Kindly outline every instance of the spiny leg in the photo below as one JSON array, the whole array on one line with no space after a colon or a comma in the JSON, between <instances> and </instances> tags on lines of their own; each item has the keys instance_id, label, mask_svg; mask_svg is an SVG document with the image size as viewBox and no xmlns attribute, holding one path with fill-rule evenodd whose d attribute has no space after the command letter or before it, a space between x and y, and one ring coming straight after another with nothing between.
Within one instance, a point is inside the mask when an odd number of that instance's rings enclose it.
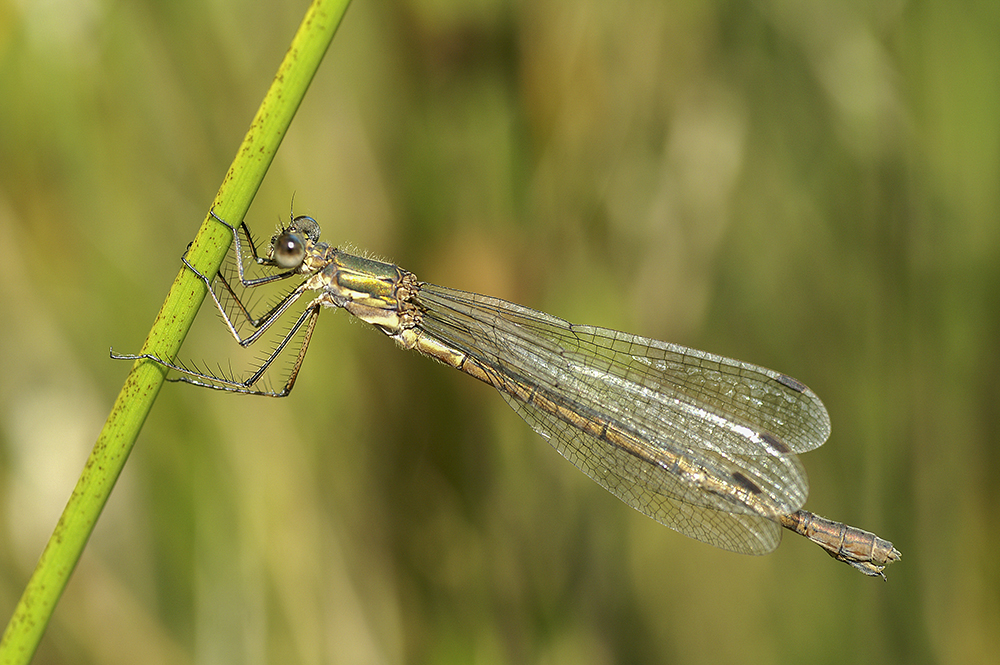
<instances>
[{"instance_id":1,"label":"spiny leg","mask_svg":"<svg viewBox=\"0 0 1000 665\"><path fill-rule=\"evenodd\" d=\"M189 368L174 362L169 362L151 354L116 354L111 350L111 358L119 360L149 360L184 375L179 377L166 380L176 382L184 382L203 387L237 393L275 397L283 397L289 394L294 385L303 362L322 306L319 299L304 310L288 332L248 378L241 380L219 376ZM286 348L304 324L303 338L288 376L280 391L258 389L254 387Z\"/></svg>"},{"instance_id":2,"label":"spiny leg","mask_svg":"<svg viewBox=\"0 0 1000 665\"><path fill-rule=\"evenodd\" d=\"M250 377L242 381L187 368L177 362L169 362L152 354L116 354L111 350L111 358L129 360L147 359L185 375L170 381L180 381L220 390L277 397L286 396L294 385L314 330L321 304L318 298L306 308L273 350L260 364ZM271 327L308 289L304 282L285 295L261 317L254 317L227 279L220 272L217 276L225 291L235 304L239 312L256 330L246 338L241 337L232 317L222 303L209 278L190 263L185 252L181 259L185 266L204 283L231 334L242 347L246 348L259 340ZM254 387L307 321L302 341L282 391L258 390ZM298 274L294 269L256 279L246 279L243 268L243 249L238 229L216 215L213 208L209 214L233 233L239 278L242 286L252 288L276 282ZM240 224L257 265L278 267L272 259L260 257L246 223Z\"/></svg>"},{"instance_id":3,"label":"spiny leg","mask_svg":"<svg viewBox=\"0 0 1000 665\"><path fill-rule=\"evenodd\" d=\"M247 289L254 288L289 278L298 274L294 268L279 273L252 279L247 279L244 272L244 252L240 238L239 229L242 229L252 252L253 261L261 266L276 267L266 258L260 257L245 221L241 223L239 228L233 226L216 215L213 208L210 212L211 216L231 231L234 241L237 268L240 284ZM298 297L293 290L261 317L255 317L220 270L216 276L242 316L256 329L267 328L291 303L286 301L290 298L292 302ZM182 262L190 270L205 284L226 324L237 341L244 346L251 342L243 342L229 313L222 304L212 285L212 281L186 260L186 251L182 258Z\"/></svg>"},{"instance_id":4,"label":"spiny leg","mask_svg":"<svg viewBox=\"0 0 1000 665\"><path fill-rule=\"evenodd\" d=\"M260 317L255 318L229 283L220 273L217 277L224 288L236 305L239 311L255 330L245 338L241 337L236 325L213 288L211 280L199 271L183 256L182 261L205 285L217 308L221 315L224 322L236 341L245 348L257 341L308 289L304 282L281 298L273 307ZM261 278L268 281L255 280L249 286L257 286L293 276L294 272Z\"/></svg>"}]
</instances>

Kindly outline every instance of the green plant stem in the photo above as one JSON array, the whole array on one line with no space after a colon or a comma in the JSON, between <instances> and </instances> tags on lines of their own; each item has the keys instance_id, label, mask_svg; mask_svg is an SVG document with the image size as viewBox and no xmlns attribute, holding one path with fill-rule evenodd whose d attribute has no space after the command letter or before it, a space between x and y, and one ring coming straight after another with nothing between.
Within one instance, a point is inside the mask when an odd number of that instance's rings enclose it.
<instances>
[{"instance_id":1,"label":"green plant stem","mask_svg":"<svg viewBox=\"0 0 1000 665\"><path fill-rule=\"evenodd\" d=\"M59 599L125 463L164 380L165 371L153 362L135 362L102 430L63 513L48 542L0 641L0 664L29 663ZM291 122L347 8L349 0L313 0L214 200L215 211L221 218L237 222L244 217ZM181 268L141 350L169 360L175 357L206 294L205 285L189 271ZM188 259L205 274L215 275L231 243L231 233L207 215L188 253Z\"/></svg>"}]
</instances>

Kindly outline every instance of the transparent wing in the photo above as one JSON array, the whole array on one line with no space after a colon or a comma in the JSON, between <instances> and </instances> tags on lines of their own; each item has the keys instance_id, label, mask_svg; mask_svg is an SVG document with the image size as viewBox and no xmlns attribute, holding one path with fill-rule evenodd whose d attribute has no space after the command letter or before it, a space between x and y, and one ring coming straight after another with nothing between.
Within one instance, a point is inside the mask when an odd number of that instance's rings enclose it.
<instances>
[{"instance_id":1,"label":"transparent wing","mask_svg":"<svg viewBox=\"0 0 1000 665\"><path fill-rule=\"evenodd\" d=\"M606 329L578 325L495 298L424 284L415 298L425 311L421 327L428 333L475 359L518 414L570 461L626 503L666 525L699 540L734 551L761 554L776 547L781 530L774 520L803 506L808 490L804 471L795 454L822 445L829 433L829 418L820 400L801 383L771 370L687 348Z\"/></svg>"},{"instance_id":2,"label":"transparent wing","mask_svg":"<svg viewBox=\"0 0 1000 665\"><path fill-rule=\"evenodd\" d=\"M552 414L502 392L506 400L516 412L563 455L582 471L627 504L670 528L703 542L728 550L748 554L765 554L776 548L781 539L781 527L776 521L751 512L732 512L737 507L722 497L701 491L678 476L654 467L647 462L584 432Z\"/></svg>"}]
</instances>

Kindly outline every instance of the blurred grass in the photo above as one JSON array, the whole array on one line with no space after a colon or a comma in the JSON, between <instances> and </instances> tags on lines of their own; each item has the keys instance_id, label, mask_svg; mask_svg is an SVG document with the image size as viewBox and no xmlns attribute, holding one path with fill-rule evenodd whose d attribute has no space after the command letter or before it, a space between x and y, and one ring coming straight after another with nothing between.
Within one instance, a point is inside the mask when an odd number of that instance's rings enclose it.
<instances>
[{"instance_id":1,"label":"blurred grass","mask_svg":"<svg viewBox=\"0 0 1000 665\"><path fill-rule=\"evenodd\" d=\"M146 361L152 357L172 362L195 319L207 286L201 285L205 275L215 275L224 261L234 228L227 229L212 218L242 220L254 198L333 37L347 6L346 0L316 0L309 7L231 165L196 238L185 251L185 265L192 269L181 268L160 310L136 360L85 465L72 494L5 629L0 646L0 659L6 665L31 662L54 610L125 465L164 380L164 366Z\"/></svg>"},{"instance_id":2,"label":"blurred grass","mask_svg":"<svg viewBox=\"0 0 1000 665\"><path fill-rule=\"evenodd\" d=\"M885 663L982 662L998 651L997 485L1000 198L1000 52L996 3L883 3L875 7L810 3L435 2L354 3L257 199L247 219L264 238L296 194L296 211L319 218L326 238L390 258L428 281L500 296L582 323L610 326L760 363L802 379L825 400L834 423L831 442L803 459L813 484L808 508L889 537L904 554L885 584L864 578L792 537L767 558L740 557L690 541L629 510L559 458L486 387L407 352L341 314L325 313L296 391L286 400L254 400L169 385L161 396L42 642L38 663L329 662L837 662L852 653ZM0 4L0 224L9 249L0 268L0 304L8 319L0 341L0 607L12 611L129 367L106 359L106 348L137 349L306 4L98 2ZM200 361L232 357L231 339L206 310L180 355Z\"/></svg>"}]
</instances>

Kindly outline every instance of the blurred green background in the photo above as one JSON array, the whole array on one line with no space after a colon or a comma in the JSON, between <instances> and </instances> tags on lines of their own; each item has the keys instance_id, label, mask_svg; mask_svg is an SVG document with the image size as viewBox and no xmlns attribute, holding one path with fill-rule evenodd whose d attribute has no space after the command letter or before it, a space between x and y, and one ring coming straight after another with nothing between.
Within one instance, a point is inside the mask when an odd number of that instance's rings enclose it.
<instances>
[{"instance_id":1,"label":"blurred green background","mask_svg":"<svg viewBox=\"0 0 1000 665\"><path fill-rule=\"evenodd\" d=\"M982 663L1000 652L998 449L1000 353L1000 6L995 2L799 2L355 0L247 218L265 239L294 204L323 223L324 238L393 260L428 281L502 297L570 319L680 343L775 368L807 383L826 401L834 427L829 445L802 457L812 482L808 509L880 533L904 553L884 582L863 577L798 537L758 559L727 553L680 536L627 508L565 462L483 384L408 352L343 313L324 312L297 390L285 401L249 398L166 385L40 646L37 663L797 663ZM307 3L1 0L0 22L0 312L0 613L7 622L129 368L106 353L138 349L303 13ZM235 345L207 307L183 350L184 358L225 362Z\"/></svg>"}]
</instances>

